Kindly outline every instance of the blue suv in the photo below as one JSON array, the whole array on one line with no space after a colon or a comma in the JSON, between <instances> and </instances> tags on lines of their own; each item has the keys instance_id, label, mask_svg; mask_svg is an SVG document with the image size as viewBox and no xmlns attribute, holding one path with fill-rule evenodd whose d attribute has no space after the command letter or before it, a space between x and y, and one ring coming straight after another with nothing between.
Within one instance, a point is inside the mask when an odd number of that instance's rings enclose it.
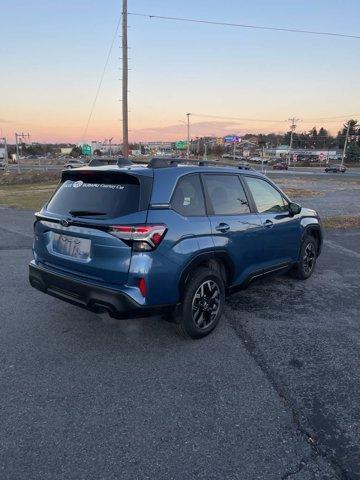
<instances>
[{"instance_id":1,"label":"blue suv","mask_svg":"<svg viewBox=\"0 0 360 480\"><path fill-rule=\"evenodd\" d=\"M210 333L218 323L224 308L225 295L266 274L290 271L295 278L306 279L313 273L322 243L322 230L320 220L315 211L303 208L293 202L270 180L254 170L201 162L191 165L174 160L154 159L147 166L121 166L113 165L80 168L63 172L61 181L51 199L36 215L33 251L34 257L29 266L30 285L41 291L81 307L97 312L107 311L114 318L142 317L161 312L166 319L171 319L182 334L192 338L200 338Z\"/></svg>"}]
</instances>

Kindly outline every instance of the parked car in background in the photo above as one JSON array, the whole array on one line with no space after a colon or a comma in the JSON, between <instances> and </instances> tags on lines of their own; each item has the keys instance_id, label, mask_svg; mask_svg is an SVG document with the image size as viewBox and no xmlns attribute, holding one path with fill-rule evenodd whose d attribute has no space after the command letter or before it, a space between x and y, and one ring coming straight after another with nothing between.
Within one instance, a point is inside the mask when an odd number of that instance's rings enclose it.
<instances>
[{"instance_id":1,"label":"parked car in background","mask_svg":"<svg viewBox=\"0 0 360 480\"><path fill-rule=\"evenodd\" d=\"M64 170L60 184L52 197L36 215L33 250L34 258L30 264L30 283L36 289L63 300L95 312L108 312L115 318L142 317L160 312L166 319L174 322L182 335L193 338L203 338L217 326L225 305L225 295L245 286L255 279L268 274L290 272L296 279L305 280L312 275L321 250L322 238L321 222L316 212L294 203L270 180L254 170L225 166L181 165L171 159L156 158L151 160L148 167L134 165L121 167L115 165ZM49 308L49 302L44 302L45 308Z\"/></svg>"},{"instance_id":2,"label":"parked car in background","mask_svg":"<svg viewBox=\"0 0 360 480\"><path fill-rule=\"evenodd\" d=\"M347 169L345 166L345 165L338 164L335 164L331 165L327 165L325 168L325 172L328 173L345 173Z\"/></svg>"},{"instance_id":3,"label":"parked car in background","mask_svg":"<svg viewBox=\"0 0 360 480\"><path fill-rule=\"evenodd\" d=\"M223 154L221 158L223 159L236 160L244 160L242 159L245 158L238 155L237 155L233 156L235 155L228 153L230 154Z\"/></svg>"},{"instance_id":4,"label":"parked car in background","mask_svg":"<svg viewBox=\"0 0 360 480\"><path fill-rule=\"evenodd\" d=\"M278 162L274 164L273 164L272 168L274 169L272 170L288 170L288 164L284 162Z\"/></svg>"},{"instance_id":5,"label":"parked car in background","mask_svg":"<svg viewBox=\"0 0 360 480\"><path fill-rule=\"evenodd\" d=\"M86 165L85 162L79 159L69 159L64 165L66 169L70 169L82 167Z\"/></svg>"},{"instance_id":6,"label":"parked car in background","mask_svg":"<svg viewBox=\"0 0 360 480\"><path fill-rule=\"evenodd\" d=\"M268 160L262 157L252 157L251 156L250 161L256 163L260 163L267 164L268 162Z\"/></svg>"}]
</instances>

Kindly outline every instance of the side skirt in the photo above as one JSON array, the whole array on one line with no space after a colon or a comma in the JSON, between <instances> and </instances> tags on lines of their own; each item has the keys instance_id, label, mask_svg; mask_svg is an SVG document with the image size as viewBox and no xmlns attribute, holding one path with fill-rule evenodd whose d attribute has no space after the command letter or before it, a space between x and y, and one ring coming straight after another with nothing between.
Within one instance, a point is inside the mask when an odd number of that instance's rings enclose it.
<instances>
[{"instance_id":1,"label":"side skirt","mask_svg":"<svg viewBox=\"0 0 360 480\"><path fill-rule=\"evenodd\" d=\"M265 269L260 271L256 271L251 274L240 284L231 285L227 290L227 294L231 295L232 294L238 291L246 289L249 285L249 284L258 279L266 276L283 274L290 270L297 262L293 262L289 263L282 264Z\"/></svg>"}]
</instances>

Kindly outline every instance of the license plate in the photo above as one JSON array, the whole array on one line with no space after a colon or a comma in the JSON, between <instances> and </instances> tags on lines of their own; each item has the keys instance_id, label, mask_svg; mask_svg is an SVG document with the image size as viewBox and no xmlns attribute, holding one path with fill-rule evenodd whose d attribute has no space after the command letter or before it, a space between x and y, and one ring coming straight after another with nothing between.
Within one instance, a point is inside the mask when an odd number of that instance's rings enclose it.
<instances>
[{"instance_id":1,"label":"license plate","mask_svg":"<svg viewBox=\"0 0 360 480\"><path fill-rule=\"evenodd\" d=\"M70 236L68 235L53 233L52 242L52 248L54 253L71 257L83 260L87 260L90 255L90 250L91 242L89 239Z\"/></svg>"}]
</instances>

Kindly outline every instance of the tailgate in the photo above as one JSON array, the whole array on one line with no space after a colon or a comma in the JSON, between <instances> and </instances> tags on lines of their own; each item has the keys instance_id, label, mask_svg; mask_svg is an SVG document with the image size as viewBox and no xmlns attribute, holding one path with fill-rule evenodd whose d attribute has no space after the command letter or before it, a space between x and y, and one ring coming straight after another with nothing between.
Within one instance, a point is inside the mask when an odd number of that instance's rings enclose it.
<instances>
[{"instance_id":1,"label":"tailgate","mask_svg":"<svg viewBox=\"0 0 360 480\"><path fill-rule=\"evenodd\" d=\"M139 224L146 223L148 200L146 192L150 194L152 178L147 176L143 179L123 172L89 171L78 171L64 174L61 184L45 208L37 216L35 227L34 254L37 261L56 269L82 276L90 280L112 284L126 284L132 253L132 249L128 244L108 232L111 225Z\"/></svg>"}]
</instances>

